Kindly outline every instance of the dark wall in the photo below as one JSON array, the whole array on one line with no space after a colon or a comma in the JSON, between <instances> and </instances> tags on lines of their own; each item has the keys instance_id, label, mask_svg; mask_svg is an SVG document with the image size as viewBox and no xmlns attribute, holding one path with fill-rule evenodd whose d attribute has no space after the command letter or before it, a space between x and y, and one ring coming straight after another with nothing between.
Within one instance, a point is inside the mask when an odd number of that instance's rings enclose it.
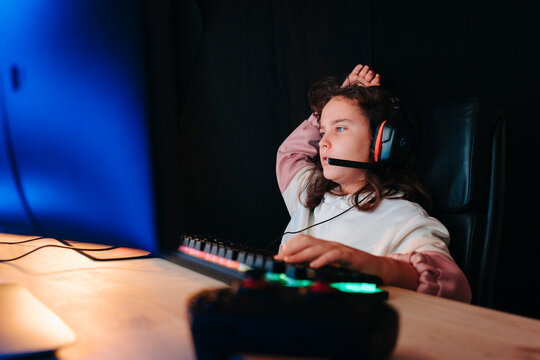
<instances>
[{"instance_id":1,"label":"dark wall","mask_svg":"<svg viewBox=\"0 0 540 360\"><path fill-rule=\"evenodd\" d=\"M540 72L538 65L540 3L533 1L438 2L430 1L254 1L187 0L176 3L175 21L179 25L174 44L177 50L179 102L182 113L178 114L183 196L182 204L187 210L186 232L208 234L246 242L264 248L285 229L288 217L275 180L275 154L280 143L310 113L306 96L308 88L315 81L327 75L345 76L357 63L368 64L382 74L383 82L397 93L419 116L429 106L455 99L479 97L499 106L505 111L508 123L507 179L503 239L498 266L495 307L506 311L538 317L535 295L539 287L538 245L537 236L538 225L534 203L536 179L534 175L539 146L535 136L540 112L536 99Z\"/></svg>"}]
</instances>

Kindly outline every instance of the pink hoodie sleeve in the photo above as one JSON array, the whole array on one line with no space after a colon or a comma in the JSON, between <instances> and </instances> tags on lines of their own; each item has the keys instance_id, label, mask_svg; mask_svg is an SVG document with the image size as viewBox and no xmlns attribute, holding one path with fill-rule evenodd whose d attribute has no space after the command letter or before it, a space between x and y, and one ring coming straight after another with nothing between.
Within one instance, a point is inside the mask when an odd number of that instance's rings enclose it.
<instances>
[{"instance_id":1,"label":"pink hoodie sleeve","mask_svg":"<svg viewBox=\"0 0 540 360\"><path fill-rule=\"evenodd\" d=\"M405 254L393 254L388 256L398 260L407 262L414 266L419 275L419 284L417 291L419 292L452 299L464 302L470 303L472 295L469 284L464 274L453 260L453 259L446 255L435 251L426 251L422 252L416 252Z\"/></svg>"},{"instance_id":2,"label":"pink hoodie sleeve","mask_svg":"<svg viewBox=\"0 0 540 360\"><path fill-rule=\"evenodd\" d=\"M279 148L277 154L276 170L278 183L281 192L284 192L298 171L313 164L311 158L317 155L319 149L318 144L320 137L318 122L315 116L311 115L308 119L303 122L289 135Z\"/></svg>"}]
</instances>

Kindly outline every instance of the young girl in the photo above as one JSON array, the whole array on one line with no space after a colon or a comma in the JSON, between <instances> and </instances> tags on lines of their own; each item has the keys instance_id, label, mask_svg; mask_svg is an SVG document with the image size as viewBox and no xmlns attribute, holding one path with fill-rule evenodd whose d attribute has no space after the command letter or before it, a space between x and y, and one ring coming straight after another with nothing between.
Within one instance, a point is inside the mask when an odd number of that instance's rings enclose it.
<instances>
[{"instance_id":1,"label":"young girl","mask_svg":"<svg viewBox=\"0 0 540 360\"><path fill-rule=\"evenodd\" d=\"M380 76L365 66L357 65L342 85L332 78L315 84L310 90L310 104L314 113L294 131L279 148L277 158L277 171L278 183L291 217L286 233L294 233L284 236L276 259L288 262L307 262L314 268L336 263L354 270L379 276L385 284L463 301L470 302L471 292L467 279L450 256L448 249L449 233L442 223L427 214L423 207L430 207L430 197L407 166L362 169L330 165L327 158L343 159L367 163L372 162L371 144L375 128L390 116L392 109L391 96L380 86Z\"/></svg>"}]
</instances>

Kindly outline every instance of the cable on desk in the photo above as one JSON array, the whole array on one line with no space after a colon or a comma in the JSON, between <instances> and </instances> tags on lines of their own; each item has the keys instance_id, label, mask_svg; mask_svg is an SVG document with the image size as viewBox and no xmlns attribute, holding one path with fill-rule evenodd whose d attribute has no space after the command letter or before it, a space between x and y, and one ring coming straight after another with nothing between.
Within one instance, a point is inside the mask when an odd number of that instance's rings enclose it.
<instances>
[{"instance_id":1,"label":"cable on desk","mask_svg":"<svg viewBox=\"0 0 540 360\"><path fill-rule=\"evenodd\" d=\"M107 258L96 258L90 255L85 253L84 251L94 251L96 250L91 250L83 249L71 248L76 251L82 255L94 261L123 261L128 260L143 259L158 258L162 258L159 256L153 255L150 253L146 255L143 255L131 257L127 257ZM110 250L112 249L108 249L106 250Z\"/></svg>"},{"instance_id":2,"label":"cable on desk","mask_svg":"<svg viewBox=\"0 0 540 360\"><path fill-rule=\"evenodd\" d=\"M11 259L0 259L0 263L3 262L9 262L18 260L28 255L41 249L49 247L53 247L72 250L76 251L80 254L94 261L112 261L129 260L136 259L155 258L156 256L150 254L132 257L126 257L110 258L104 259L96 258L88 254L84 253L84 251L104 251L113 250L119 247L113 246L98 249L94 248L79 248L68 246L63 246L59 245L47 244L36 248L26 253Z\"/></svg>"},{"instance_id":3,"label":"cable on desk","mask_svg":"<svg viewBox=\"0 0 540 360\"><path fill-rule=\"evenodd\" d=\"M55 240L66 246L71 246L69 247L73 246L66 241L67 240L53 238L44 236L39 237L26 240L20 241L10 242L0 241L0 245L16 245L30 242L43 239L50 239Z\"/></svg>"},{"instance_id":4,"label":"cable on desk","mask_svg":"<svg viewBox=\"0 0 540 360\"><path fill-rule=\"evenodd\" d=\"M0 244L13 245L25 243L48 238L41 236L43 237L39 237L26 240L20 241L10 242L0 241Z\"/></svg>"}]
</instances>

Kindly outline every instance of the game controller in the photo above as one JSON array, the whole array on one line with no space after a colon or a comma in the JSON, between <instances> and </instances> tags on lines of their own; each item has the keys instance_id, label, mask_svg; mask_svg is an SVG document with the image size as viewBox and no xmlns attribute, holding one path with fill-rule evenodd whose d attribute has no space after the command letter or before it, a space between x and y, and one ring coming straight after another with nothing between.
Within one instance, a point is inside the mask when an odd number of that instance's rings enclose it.
<instances>
[{"instance_id":1,"label":"game controller","mask_svg":"<svg viewBox=\"0 0 540 360\"><path fill-rule=\"evenodd\" d=\"M226 359L235 354L255 354L297 356L338 359L383 359L389 357L395 346L398 330L398 316L396 311L384 301L389 294L373 285L365 291L351 291L337 283L332 284L316 280L304 285L287 286L276 279L269 279L267 273L260 271L248 271L244 279L235 283L229 288L202 291L191 298L187 306L197 359ZM354 284L346 283L350 287Z\"/></svg>"}]
</instances>

